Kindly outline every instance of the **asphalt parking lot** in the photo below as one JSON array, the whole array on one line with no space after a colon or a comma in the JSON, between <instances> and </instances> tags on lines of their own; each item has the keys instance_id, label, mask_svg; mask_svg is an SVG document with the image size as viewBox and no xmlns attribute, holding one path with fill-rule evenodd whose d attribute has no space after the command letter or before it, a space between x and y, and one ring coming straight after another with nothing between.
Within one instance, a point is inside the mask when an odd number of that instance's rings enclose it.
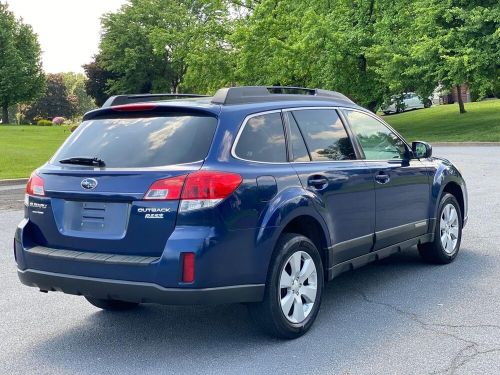
<instances>
[{"instance_id":1,"label":"asphalt parking lot","mask_svg":"<svg viewBox=\"0 0 500 375\"><path fill-rule=\"evenodd\" d=\"M187 374L441 374L500 374L500 147L441 147L434 150L435 155L447 157L461 169L468 183L470 201L469 222L465 230L460 254L454 263L446 266L432 266L424 264L413 249L339 277L327 285L321 312L312 330L305 336L294 341L279 341L262 335L253 328L244 305L227 305L211 307L179 307L146 305L132 312L114 313L99 311L82 298L55 293L44 294L18 283L12 249L12 240L15 227L22 216L23 191L18 188L0 190L0 373L85 374L166 373Z\"/></svg>"}]
</instances>

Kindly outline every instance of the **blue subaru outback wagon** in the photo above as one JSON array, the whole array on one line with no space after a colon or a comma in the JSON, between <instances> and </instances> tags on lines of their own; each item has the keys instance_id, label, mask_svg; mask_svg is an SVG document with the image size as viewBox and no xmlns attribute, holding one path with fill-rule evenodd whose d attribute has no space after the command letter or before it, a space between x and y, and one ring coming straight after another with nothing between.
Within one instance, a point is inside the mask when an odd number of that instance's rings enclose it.
<instances>
[{"instance_id":1,"label":"blue subaru outback wagon","mask_svg":"<svg viewBox=\"0 0 500 375\"><path fill-rule=\"evenodd\" d=\"M447 160L432 157L431 146L423 142L409 143L382 120L339 93L316 89L273 87L234 87L219 90L212 98L193 95L140 95L111 97L103 107L86 114L82 123L48 162L33 173L26 188L25 217L16 230L14 248L20 282L44 291L55 291L84 296L92 305L109 310L131 309L141 303L190 304L247 303L254 320L269 333L282 338L297 338L311 327L319 311L325 282L346 271L416 245L425 262L450 263L457 255L467 215L467 190L460 172Z\"/></svg>"}]
</instances>

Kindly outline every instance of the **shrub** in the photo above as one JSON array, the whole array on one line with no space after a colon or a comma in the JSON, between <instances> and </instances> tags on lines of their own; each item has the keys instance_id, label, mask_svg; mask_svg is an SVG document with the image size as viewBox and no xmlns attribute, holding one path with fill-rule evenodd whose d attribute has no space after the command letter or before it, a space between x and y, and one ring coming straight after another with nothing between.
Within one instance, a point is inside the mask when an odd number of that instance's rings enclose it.
<instances>
[{"instance_id":1,"label":"shrub","mask_svg":"<svg viewBox=\"0 0 500 375\"><path fill-rule=\"evenodd\" d=\"M54 119L53 117L52 123L55 125L62 125L64 123L65 119L62 117L55 117Z\"/></svg>"},{"instance_id":2,"label":"shrub","mask_svg":"<svg viewBox=\"0 0 500 375\"><path fill-rule=\"evenodd\" d=\"M32 122L30 123L34 124L37 124L40 120L44 120L42 116L37 116L35 117L34 117Z\"/></svg>"},{"instance_id":3,"label":"shrub","mask_svg":"<svg viewBox=\"0 0 500 375\"><path fill-rule=\"evenodd\" d=\"M43 120L39 120L37 123L38 126L51 126L53 125L52 121L48 120L41 119Z\"/></svg>"}]
</instances>

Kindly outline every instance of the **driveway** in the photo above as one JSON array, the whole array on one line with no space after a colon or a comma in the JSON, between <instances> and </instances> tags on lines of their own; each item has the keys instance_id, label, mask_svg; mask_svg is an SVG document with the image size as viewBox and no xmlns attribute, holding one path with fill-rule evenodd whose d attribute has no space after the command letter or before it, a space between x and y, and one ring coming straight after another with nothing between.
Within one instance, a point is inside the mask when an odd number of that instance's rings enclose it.
<instances>
[{"instance_id":1,"label":"driveway","mask_svg":"<svg viewBox=\"0 0 500 375\"><path fill-rule=\"evenodd\" d=\"M0 353L0 373L93 374L157 373L194 374L433 374L500 374L500 147L443 147L434 149L434 154L452 159L463 172L468 183L470 202L469 223L465 230L460 254L454 263L444 266L425 265L413 249L339 277L327 285L320 315L311 331L295 341L281 341L269 338L254 330L244 305L227 305L211 307L179 307L146 305L133 312L113 313L99 311L82 298L55 293L44 294L18 283L12 251L12 238L16 224L22 217L22 190L0 190Z\"/></svg>"}]
</instances>

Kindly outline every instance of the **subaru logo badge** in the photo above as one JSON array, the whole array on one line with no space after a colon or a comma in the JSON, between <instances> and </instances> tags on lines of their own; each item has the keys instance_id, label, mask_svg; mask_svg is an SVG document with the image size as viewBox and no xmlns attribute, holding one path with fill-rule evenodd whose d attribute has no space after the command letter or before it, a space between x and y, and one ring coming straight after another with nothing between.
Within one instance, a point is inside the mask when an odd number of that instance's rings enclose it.
<instances>
[{"instance_id":1,"label":"subaru logo badge","mask_svg":"<svg viewBox=\"0 0 500 375\"><path fill-rule=\"evenodd\" d=\"M93 178L86 178L82 180L81 183L82 188L86 189L87 190L91 190L96 188L98 184L97 180Z\"/></svg>"}]
</instances>

